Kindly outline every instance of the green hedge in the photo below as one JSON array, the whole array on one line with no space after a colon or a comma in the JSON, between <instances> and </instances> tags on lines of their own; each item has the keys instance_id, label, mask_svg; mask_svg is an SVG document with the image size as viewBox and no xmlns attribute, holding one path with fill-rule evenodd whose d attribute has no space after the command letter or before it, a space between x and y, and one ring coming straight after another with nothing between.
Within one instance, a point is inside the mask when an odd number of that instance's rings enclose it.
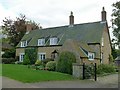
<instances>
[{"instance_id":1,"label":"green hedge","mask_svg":"<svg viewBox=\"0 0 120 90\"><path fill-rule=\"evenodd\" d=\"M97 74L100 74L111 73L115 72L115 66L108 64L100 64L99 66L98 64L97 70Z\"/></svg>"},{"instance_id":2,"label":"green hedge","mask_svg":"<svg viewBox=\"0 0 120 90\"><path fill-rule=\"evenodd\" d=\"M2 63L7 64L12 64L17 60L14 58L2 58Z\"/></svg>"},{"instance_id":3,"label":"green hedge","mask_svg":"<svg viewBox=\"0 0 120 90\"><path fill-rule=\"evenodd\" d=\"M56 70L59 72L65 73L72 74L72 63L75 63L76 62L76 58L74 54L70 52L66 52L68 51L60 53L59 60L58 58Z\"/></svg>"}]
</instances>

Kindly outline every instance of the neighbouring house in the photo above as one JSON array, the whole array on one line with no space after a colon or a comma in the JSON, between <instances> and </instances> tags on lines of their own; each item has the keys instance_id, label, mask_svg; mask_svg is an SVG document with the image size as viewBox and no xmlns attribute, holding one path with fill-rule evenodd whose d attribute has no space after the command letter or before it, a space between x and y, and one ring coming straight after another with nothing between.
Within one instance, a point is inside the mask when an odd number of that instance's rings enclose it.
<instances>
[{"instance_id":1,"label":"neighbouring house","mask_svg":"<svg viewBox=\"0 0 120 90\"><path fill-rule=\"evenodd\" d=\"M27 32L26 33L22 39L16 47L16 56L19 56L19 61L22 62L23 62L24 57L25 53L25 49L30 47L35 48L37 48L37 57L39 60L43 60L47 58L53 58L53 59L57 58L60 52L65 51L69 51L74 53L76 57L76 62L81 63L85 62L86 63L96 63L101 64L99 63L109 64L109 56L111 53L111 45L109 31L107 22L106 17L106 12L103 6L103 9L101 13L101 21L86 23L78 24L74 24L74 19L73 12L71 12L71 14L69 17L69 25L55 27L39 29L37 30L30 30Z\"/></svg>"}]
</instances>

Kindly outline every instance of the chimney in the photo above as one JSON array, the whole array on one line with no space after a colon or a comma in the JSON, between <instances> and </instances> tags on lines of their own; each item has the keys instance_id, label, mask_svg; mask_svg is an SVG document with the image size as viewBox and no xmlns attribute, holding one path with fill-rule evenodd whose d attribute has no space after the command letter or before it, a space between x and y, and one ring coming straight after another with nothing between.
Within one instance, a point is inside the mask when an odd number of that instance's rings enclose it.
<instances>
[{"instance_id":1,"label":"chimney","mask_svg":"<svg viewBox=\"0 0 120 90\"><path fill-rule=\"evenodd\" d=\"M104 8L103 6L101 14L101 19L102 21L106 21L106 12Z\"/></svg>"},{"instance_id":2,"label":"chimney","mask_svg":"<svg viewBox=\"0 0 120 90\"><path fill-rule=\"evenodd\" d=\"M74 23L74 19L73 12L71 10L71 15L69 17L69 25L73 25Z\"/></svg>"},{"instance_id":3,"label":"chimney","mask_svg":"<svg viewBox=\"0 0 120 90\"><path fill-rule=\"evenodd\" d=\"M32 31L33 29L33 25L31 24L26 24L26 32Z\"/></svg>"}]
</instances>

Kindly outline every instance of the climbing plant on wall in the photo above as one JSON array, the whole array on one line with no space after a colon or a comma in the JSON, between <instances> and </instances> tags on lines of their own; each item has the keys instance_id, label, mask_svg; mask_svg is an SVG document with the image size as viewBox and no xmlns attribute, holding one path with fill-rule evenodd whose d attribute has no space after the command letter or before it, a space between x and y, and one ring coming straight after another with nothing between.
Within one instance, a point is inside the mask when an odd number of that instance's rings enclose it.
<instances>
[{"instance_id":1,"label":"climbing plant on wall","mask_svg":"<svg viewBox=\"0 0 120 90\"><path fill-rule=\"evenodd\" d=\"M33 48L29 47L31 48L26 48L25 51L25 55L28 55L30 62L30 64L35 64L35 63L37 59L37 48Z\"/></svg>"}]
</instances>

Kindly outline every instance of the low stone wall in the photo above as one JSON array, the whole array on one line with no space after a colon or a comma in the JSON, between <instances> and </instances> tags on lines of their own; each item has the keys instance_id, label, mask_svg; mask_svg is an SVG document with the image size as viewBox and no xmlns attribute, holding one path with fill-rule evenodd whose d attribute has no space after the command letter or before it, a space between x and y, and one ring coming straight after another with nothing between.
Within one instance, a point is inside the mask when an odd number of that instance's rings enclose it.
<instances>
[{"instance_id":1,"label":"low stone wall","mask_svg":"<svg viewBox=\"0 0 120 90\"><path fill-rule=\"evenodd\" d=\"M78 78L82 78L83 76L83 65L81 65L77 63L73 63L73 74L72 72L73 76L73 77Z\"/></svg>"}]
</instances>

